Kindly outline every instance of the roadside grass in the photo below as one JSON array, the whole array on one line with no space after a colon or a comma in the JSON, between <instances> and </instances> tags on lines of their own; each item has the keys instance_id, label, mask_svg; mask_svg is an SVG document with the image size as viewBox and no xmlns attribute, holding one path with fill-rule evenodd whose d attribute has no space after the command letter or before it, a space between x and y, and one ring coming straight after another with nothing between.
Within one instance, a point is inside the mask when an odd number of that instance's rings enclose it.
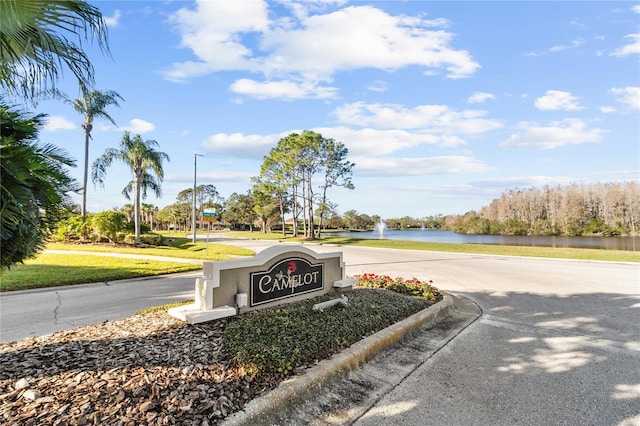
<instances>
[{"instance_id":1,"label":"roadside grass","mask_svg":"<svg viewBox=\"0 0 640 426\"><path fill-rule=\"evenodd\" d=\"M143 315L158 312L162 312L166 311L171 308L182 306L194 303L193 299L190 300L173 302L168 304L155 306L151 307L138 311L135 315Z\"/></svg>"},{"instance_id":2,"label":"roadside grass","mask_svg":"<svg viewBox=\"0 0 640 426\"><path fill-rule=\"evenodd\" d=\"M551 247L513 246L478 244L441 243L433 242L424 242L393 240L377 240L347 237L323 237L317 240L308 240L303 238L290 236L284 237L279 233L241 232L235 231L226 233L231 237L286 241L298 241L310 244L319 244L343 246L357 246L396 249L434 251L461 253L500 255L532 257L559 258L581 260L617 261L630 262L640 262L640 251L613 250Z\"/></svg>"},{"instance_id":3,"label":"roadside grass","mask_svg":"<svg viewBox=\"0 0 640 426\"><path fill-rule=\"evenodd\" d=\"M253 251L238 247L209 242L208 247L206 241L198 241L194 243L189 239L183 236L164 235L167 246L142 247L81 244L70 244L54 242L47 243L46 249L65 250L75 250L95 252L101 252L135 254L192 259L203 260L225 260L241 256L251 256L255 254Z\"/></svg>"},{"instance_id":4,"label":"roadside grass","mask_svg":"<svg viewBox=\"0 0 640 426\"><path fill-rule=\"evenodd\" d=\"M86 255L69 254L69 255L43 253L33 259L27 260L22 264L15 265L9 270L3 272L0 276L0 292L50 287L64 285L85 283L102 282L147 276L154 276L202 269L201 265L141 259L132 259Z\"/></svg>"}]
</instances>

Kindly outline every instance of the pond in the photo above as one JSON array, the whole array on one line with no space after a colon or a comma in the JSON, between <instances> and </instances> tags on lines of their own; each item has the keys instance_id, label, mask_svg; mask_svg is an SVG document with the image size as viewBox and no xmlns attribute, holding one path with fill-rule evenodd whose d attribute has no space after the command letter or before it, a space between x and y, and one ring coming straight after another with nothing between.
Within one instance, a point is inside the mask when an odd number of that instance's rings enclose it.
<instances>
[{"instance_id":1,"label":"pond","mask_svg":"<svg viewBox=\"0 0 640 426\"><path fill-rule=\"evenodd\" d=\"M623 250L636 251L640 250L640 237L579 237L557 236L520 236L498 235L473 235L461 234L449 231L435 230L391 230L385 229L381 231L343 232L322 231L324 235L369 239L382 239L412 241L452 243L477 244L487 244L554 247L590 248L613 250Z\"/></svg>"}]
</instances>

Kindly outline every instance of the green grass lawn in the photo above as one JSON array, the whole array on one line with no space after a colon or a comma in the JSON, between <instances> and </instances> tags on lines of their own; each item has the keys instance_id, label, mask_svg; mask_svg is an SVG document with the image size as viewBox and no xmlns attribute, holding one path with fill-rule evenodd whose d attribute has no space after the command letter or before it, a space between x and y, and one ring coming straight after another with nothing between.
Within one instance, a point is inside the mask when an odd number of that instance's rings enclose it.
<instances>
[{"instance_id":1,"label":"green grass lawn","mask_svg":"<svg viewBox=\"0 0 640 426\"><path fill-rule=\"evenodd\" d=\"M211 260L224 260L242 256L251 256L255 254L253 251L238 247L209 242L209 244L200 240L195 243L183 236L169 236L164 237L168 246L150 247L130 247L103 245L81 244L49 243L46 248L58 250L78 250L82 251L119 253L149 255L190 259Z\"/></svg>"},{"instance_id":2,"label":"green grass lawn","mask_svg":"<svg viewBox=\"0 0 640 426\"><path fill-rule=\"evenodd\" d=\"M160 275L202 269L201 265L171 262L86 255L40 254L36 258L28 260L23 264L15 265L9 270L0 275L0 291L7 291L49 287L70 284L100 282L139 277Z\"/></svg>"}]
</instances>

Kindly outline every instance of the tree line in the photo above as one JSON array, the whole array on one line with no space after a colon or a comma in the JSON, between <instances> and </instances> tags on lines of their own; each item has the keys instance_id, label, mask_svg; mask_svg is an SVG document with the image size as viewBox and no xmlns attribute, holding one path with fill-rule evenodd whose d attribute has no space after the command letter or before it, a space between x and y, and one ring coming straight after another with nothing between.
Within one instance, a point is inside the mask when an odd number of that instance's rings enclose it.
<instances>
[{"instance_id":1,"label":"tree line","mask_svg":"<svg viewBox=\"0 0 640 426\"><path fill-rule=\"evenodd\" d=\"M472 211L460 216L447 217L445 227L456 232L483 234L538 235L562 235L571 236L594 235L614 236L638 234L640 221L640 184L637 180L617 183L574 184L563 186L509 190L478 211Z\"/></svg>"},{"instance_id":2,"label":"tree line","mask_svg":"<svg viewBox=\"0 0 640 426\"><path fill-rule=\"evenodd\" d=\"M435 215L418 218L408 216L384 218L376 214L369 215L352 209L340 214L331 202L323 207L316 205L313 217L316 230L359 231L372 230L382 221L387 229L398 230L422 229L427 230L444 230L469 234L540 235L566 235L571 236L594 235L610 236L637 235L639 222L640 184L633 182L603 183L536 188L507 190L486 207L460 215ZM220 196L214 185L204 184L196 187L196 211L199 219L204 208L213 208L220 213L220 222L213 224L214 228L227 227L236 230L254 230L258 227L262 232L279 231L294 235L295 221L303 229L305 219L301 216L294 220L290 197L280 197L250 190L243 194L233 193L226 199ZM151 204L141 204L142 230L167 229L191 232L193 189L187 188L179 193L176 202L161 209ZM90 215L85 232L88 238L107 237L116 233L105 228L105 218L102 213ZM128 204L116 210L122 218L108 216L120 223L120 240L129 241L123 229L133 230L133 206ZM82 223L78 216L62 222L59 233L61 239L70 237L69 229L76 229L76 238L80 233ZM287 200L284 211L289 219L282 220L280 199ZM143 242L152 243L156 238L152 235L143 235ZM200 228L206 228L207 224L199 220L196 225ZM304 207L300 203L296 208L300 213Z\"/></svg>"}]
</instances>

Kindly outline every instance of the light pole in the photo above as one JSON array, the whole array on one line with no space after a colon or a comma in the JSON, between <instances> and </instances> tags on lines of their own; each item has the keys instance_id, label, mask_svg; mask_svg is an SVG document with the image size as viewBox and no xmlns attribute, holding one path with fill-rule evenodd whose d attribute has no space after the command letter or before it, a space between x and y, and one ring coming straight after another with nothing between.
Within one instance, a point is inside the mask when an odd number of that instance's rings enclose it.
<instances>
[{"instance_id":1,"label":"light pole","mask_svg":"<svg viewBox=\"0 0 640 426\"><path fill-rule=\"evenodd\" d=\"M193 191L192 198L193 196L192 224L192 242L195 243L196 241L196 190L197 168L197 158L198 156L202 157L203 155L195 153L194 156L194 182Z\"/></svg>"}]
</instances>

